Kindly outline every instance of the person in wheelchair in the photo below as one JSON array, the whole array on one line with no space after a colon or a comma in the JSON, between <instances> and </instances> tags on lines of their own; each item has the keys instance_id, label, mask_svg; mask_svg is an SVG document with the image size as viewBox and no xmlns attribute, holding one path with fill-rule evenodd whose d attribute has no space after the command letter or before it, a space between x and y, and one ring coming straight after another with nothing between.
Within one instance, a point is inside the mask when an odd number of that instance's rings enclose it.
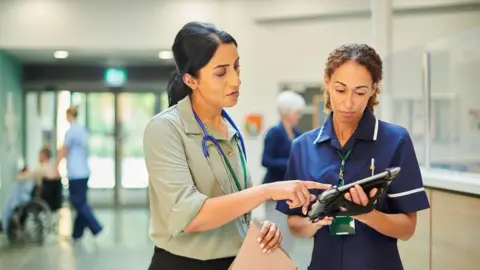
<instances>
[{"instance_id":1,"label":"person in wheelchair","mask_svg":"<svg viewBox=\"0 0 480 270\"><path fill-rule=\"evenodd\" d=\"M59 207L58 202L58 192L61 191L61 178L56 163L50 161L51 157L51 151L47 148L42 148L39 154L39 164L34 170L30 171L26 170L21 172L17 174L17 180L35 180L35 185L34 189L32 193L33 198L39 198L43 200L48 204L52 211L58 210Z\"/></svg>"},{"instance_id":2,"label":"person in wheelchair","mask_svg":"<svg viewBox=\"0 0 480 270\"><path fill-rule=\"evenodd\" d=\"M51 153L49 149L43 148L39 153L39 164L35 169L31 170L24 169L16 175L17 182L14 188L10 198L4 209L4 215L2 219L2 232L11 233L10 226L17 216L21 216L20 223L23 223L28 211L32 211L36 214L43 212L56 211L61 207L62 199L61 195L62 187L58 170L55 163L50 161ZM16 224L17 227L23 224Z\"/></svg>"},{"instance_id":3,"label":"person in wheelchair","mask_svg":"<svg viewBox=\"0 0 480 270\"><path fill-rule=\"evenodd\" d=\"M35 180L38 187L43 185L43 180L48 181L57 181L60 179L60 175L56 166L56 162L51 162L51 151L47 148L42 148L39 153L38 160L39 158L39 164L36 168L31 171L27 170L20 172L16 175L17 180Z\"/></svg>"}]
</instances>

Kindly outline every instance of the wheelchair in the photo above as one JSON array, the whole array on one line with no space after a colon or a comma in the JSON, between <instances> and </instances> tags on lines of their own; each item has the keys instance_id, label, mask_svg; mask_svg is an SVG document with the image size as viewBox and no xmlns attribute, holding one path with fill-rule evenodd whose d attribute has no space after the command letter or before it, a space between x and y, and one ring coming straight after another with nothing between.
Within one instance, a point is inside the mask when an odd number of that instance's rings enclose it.
<instances>
[{"instance_id":1,"label":"wheelchair","mask_svg":"<svg viewBox=\"0 0 480 270\"><path fill-rule=\"evenodd\" d=\"M33 243L42 244L48 235L50 233L56 230L56 226L57 222L54 218L56 212L61 208L63 201L62 193L63 187L60 179L49 180L43 179L41 187L36 186L32 192L32 200L17 206L9 223L7 234L10 244L20 244Z\"/></svg>"}]
</instances>

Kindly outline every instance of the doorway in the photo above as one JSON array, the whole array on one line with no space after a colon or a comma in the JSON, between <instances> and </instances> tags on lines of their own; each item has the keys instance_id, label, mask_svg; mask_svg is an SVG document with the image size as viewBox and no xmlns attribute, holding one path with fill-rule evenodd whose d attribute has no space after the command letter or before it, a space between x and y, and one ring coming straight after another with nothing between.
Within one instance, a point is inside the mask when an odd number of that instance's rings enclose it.
<instances>
[{"instance_id":1,"label":"doorway","mask_svg":"<svg viewBox=\"0 0 480 270\"><path fill-rule=\"evenodd\" d=\"M62 146L65 132L69 125L65 118L65 108L72 106L78 106L79 113L77 122L86 127L89 132L89 162L91 173L89 184L89 201L92 206L139 206L144 207L148 205L148 174L145 166L143 152L143 135L144 129L150 118L166 106L166 98L165 93L142 92L79 92L59 91L57 102L57 145ZM61 164L61 173L65 174L65 165Z\"/></svg>"}]
</instances>

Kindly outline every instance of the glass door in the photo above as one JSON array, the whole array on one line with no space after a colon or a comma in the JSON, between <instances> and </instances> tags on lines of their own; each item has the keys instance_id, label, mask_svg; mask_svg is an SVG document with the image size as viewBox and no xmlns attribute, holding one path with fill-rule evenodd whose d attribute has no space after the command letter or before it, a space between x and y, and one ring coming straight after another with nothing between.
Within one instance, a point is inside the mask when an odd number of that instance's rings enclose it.
<instances>
[{"instance_id":1,"label":"glass door","mask_svg":"<svg viewBox=\"0 0 480 270\"><path fill-rule=\"evenodd\" d=\"M86 126L89 132L89 162L91 174L88 185L90 189L89 196L89 200L92 205L110 205L114 202L116 181L115 158L115 98L113 93L101 92L103 93L74 93L72 100L72 105L79 105L79 119L82 111L86 112L84 120ZM75 95L78 96L83 95L85 102L80 102L75 99Z\"/></svg>"},{"instance_id":2,"label":"glass door","mask_svg":"<svg viewBox=\"0 0 480 270\"><path fill-rule=\"evenodd\" d=\"M152 116L159 111L165 104L165 95L160 95L153 93L135 93L91 92L85 93L77 92L61 91L59 95L57 115L57 129L59 147L63 142L63 138L70 125L66 122L65 115L66 109L71 106L78 106L78 115L77 122L86 127L89 133L89 162L91 173L88 185L90 189L88 201L93 206L148 206L148 175L145 165L143 151L143 133L146 125ZM59 165L63 176L66 172L66 162Z\"/></svg>"},{"instance_id":3,"label":"glass door","mask_svg":"<svg viewBox=\"0 0 480 270\"><path fill-rule=\"evenodd\" d=\"M119 178L120 182L119 195L119 203L122 205L148 205L148 175L144 161L143 146L143 134L145 127L150 119L156 113L156 95L153 93L119 93L117 106L118 114L117 126L118 130L117 143L118 150Z\"/></svg>"}]
</instances>

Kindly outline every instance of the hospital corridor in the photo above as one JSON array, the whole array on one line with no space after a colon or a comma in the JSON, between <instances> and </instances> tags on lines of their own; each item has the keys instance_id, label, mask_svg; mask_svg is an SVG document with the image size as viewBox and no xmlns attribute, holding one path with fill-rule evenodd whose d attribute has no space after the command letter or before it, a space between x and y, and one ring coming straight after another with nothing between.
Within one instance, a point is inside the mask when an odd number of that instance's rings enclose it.
<instances>
[{"instance_id":1,"label":"hospital corridor","mask_svg":"<svg viewBox=\"0 0 480 270\"><path fill-rule=\"evenodd\" d=\"M58 235L47 238L42 245L20 246L1 246L0 260L2 269L95 269L147 269L152 249L148 237L144 232L148 231L148 211L132 209L118 210L107 209L98 211L99 217L110 230L105 232L101 239L89 237L73 244L69 239L72 224L71 219L71 212L67 207L60 211L60 222L58 230Z\"/></svg>"},{"instance_id":2,"label":"hospital corridor","mask_svg":"<svg viewBox=\"0 0 480 270\"><path fill-rule=\"evenodd\" d=\"M369 270L480 270L480 93L478 83L480 60L480 0L164 0L160 1L106 0L89 1L35 0L0 0L0 270L204 270Z\"/></svg>"}]
</instances>

